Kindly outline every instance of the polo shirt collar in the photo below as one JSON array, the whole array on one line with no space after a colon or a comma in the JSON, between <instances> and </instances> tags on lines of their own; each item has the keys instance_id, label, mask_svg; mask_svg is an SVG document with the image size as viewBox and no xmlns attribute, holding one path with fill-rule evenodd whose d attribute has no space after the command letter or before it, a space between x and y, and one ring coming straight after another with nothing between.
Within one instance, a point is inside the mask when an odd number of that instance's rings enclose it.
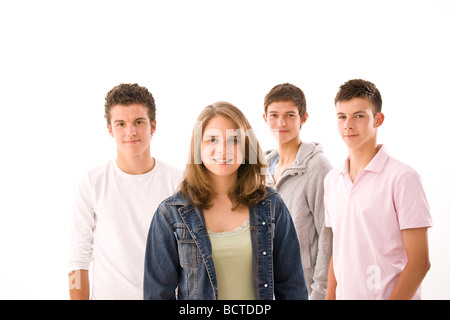
<instances>
[{"instance_id":1,"label":"polo shirt collar","mask_svg":"<svg viewBox=\"0 0 450 320\"><path fill-rule=\"evenodd\" d=\"M369 171L375 172L376 173L380 173L382 170L389 156L387 149L384 145L377 145L381 148L380 149L372 160L366 167L364 170Z\"/></svg>"},{"instance_id":2,"label":"polo shirt collar","mask_svg":"<svg viewBox=\"0 0 450 320\"><path fill-rule=\"evenodd\" d=\"M381 144L377 146L381 148L379 150L377 153L367 166L364 169L364 171L370 171L376 173L380 173L382 170L389 156L387 149L384 145ZM341 168L340 174L342 175L344 174L348 174L349 164L349 158L348 156L342 167Z\"/></svg>"}]
</instances>

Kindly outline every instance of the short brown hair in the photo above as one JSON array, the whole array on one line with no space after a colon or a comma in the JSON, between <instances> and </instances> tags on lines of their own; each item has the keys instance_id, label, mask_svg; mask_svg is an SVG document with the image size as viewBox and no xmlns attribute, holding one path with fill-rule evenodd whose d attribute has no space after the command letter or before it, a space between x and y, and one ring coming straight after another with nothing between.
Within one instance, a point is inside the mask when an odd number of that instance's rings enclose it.
<instances>
[{"instance_id":1,"label":"short brown hair","mask_svg":"<svg viewBox=\"0 0 450 320\"><path fill-rule=\"evenodd\" d=\"M298 108L299 113L300 117L304 116L306 112L306 99L304 94L302 90L294 85L289 83L280 84L273 87L265 97L264 102L264 111L267 115L267 110L269 105L274 102L283 101L290 101L294 103Z\"/></svg>"},{"instance_id":2,"label":"short brown hair","mask_svg":"<svg viewBox=\"0 0 450 320\"><path fill-rule=\"evenodd\" d=\"M225 102L217 102L206 107L200 114L198 118L191 138L190 159L186 166L183 180L180 187L181 193L184 197L189 197L193 204L201 209L207 209L211 207L213 198L215 195L215 190L213 182L205 165L200 161L193 161L201 156L201 148L202 134L206 126L211 119L217 116L221 116L230 119L235 125L239 129L245 133L243 147L245 151L243 162L239 167L238 172L238 180L236 184L230 191L228 195L233 202L233 208L243 205L250 207L255 205L265 196L265 175L263 171L266 167L263 152L258 142L248 121L240 109L229 103ZM252 155L256 156L252 160Z\"/></svg>"},{"instance_id":3,"label":"short brown hair","mask_svg":"<svg viewBox=\"0 0 450 320\"><path fill-rule=\"evenodd\" d=\"M382 106L382 100L381 95L379 91L373 83L365 80L359 79L354 79L348 81L341 85L337 94L335 98L335 105L340 101L347 101L353 98L362 98L367 100L372 103L373 107L373 111L374 115L381 112Z\"/></svg>"},{"instance_id":4,"label":"short brown hair","mask_svg":"<svg viewBox=\"0 0 450 320\"><path fill-rule=\"evenodd\" d=\"M135 83L136 84L120 84L111 89L107 94L105 98L105 103L104 108L105 112L104 116L106 120L109 125L111 124L111 119L110 112L113 107L117 105L121 105L128 106L132 104L140 104L148 108L148 116L151 123L155 119L156 115L156 108L154 99L152 95L148 90L148 89Z\"/></svg>"}]
</instances>

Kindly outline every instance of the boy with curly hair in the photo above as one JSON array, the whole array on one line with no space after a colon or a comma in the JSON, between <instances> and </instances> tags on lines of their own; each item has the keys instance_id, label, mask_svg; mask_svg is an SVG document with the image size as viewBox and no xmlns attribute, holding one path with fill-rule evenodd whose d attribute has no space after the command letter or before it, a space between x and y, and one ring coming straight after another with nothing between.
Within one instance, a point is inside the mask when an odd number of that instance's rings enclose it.
<instances>
[{"instance_id":1,"label":"boy with curly hair","mask_svg":"<svg viewBox=\"0 0 450 320\"><path fill-rule=\"evenodd\" d=\"M105 99L105 115L108 132L115 140L117 151L117 158L94 168L85 175L80 184L76 196L72 214L73 218L70 235L69 272L69 286L71 299L143 299L143 272L145 248L147 234L153 214L160 202L175 192L181 179L181 171L162 161L155 159L151 153L151 140L156 128L155 114L156 110L154 98L146 88L135 84L120 84L108 92Z\"/></svg>"}]
</instances>

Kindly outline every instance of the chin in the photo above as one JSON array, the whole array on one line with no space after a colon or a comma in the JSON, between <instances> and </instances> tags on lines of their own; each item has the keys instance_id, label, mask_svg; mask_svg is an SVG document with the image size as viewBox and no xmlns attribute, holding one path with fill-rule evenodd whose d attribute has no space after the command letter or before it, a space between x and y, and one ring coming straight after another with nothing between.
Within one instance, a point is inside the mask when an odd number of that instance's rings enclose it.
<instances>
[{"instance_id":1,"label":"chin","mask_svg":"<svg viewBox=\"0 0 450 320\"><path fill-rule=\"evenodd\" d=\"M207 168L210 172L216 176L220 177L224 177L231 176L237 173L239 166L236 167L236 165L228 165L228 166L216 168L214 167L207 167Z\"/></svg>"}]
</instances>

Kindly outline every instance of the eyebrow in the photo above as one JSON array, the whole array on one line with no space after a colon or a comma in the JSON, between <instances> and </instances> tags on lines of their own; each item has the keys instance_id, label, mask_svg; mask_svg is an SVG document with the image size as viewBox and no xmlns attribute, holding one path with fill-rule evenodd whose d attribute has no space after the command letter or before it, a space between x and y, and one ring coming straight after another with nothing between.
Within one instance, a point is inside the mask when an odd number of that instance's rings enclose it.
<instances>
[{"instance_id":1,"label":"eyebrow","mask_svg":"<svg viewBox=\"0 0 450 320\"><path fill-rule=\"evenodd\" d=\"M133 120L136 121L142 121L142 120L146 121L147 119L144 117L140 117ZM125 120L121 120L120 119L112 121L115 123L120 122L125 122Z\"/></svg>"},{"instance_id":2,"label":"eyebrow","mask_svg":"<svg viewBox=\"0 0 450 320\"><path fill-rule=\"evenodd\" d=\"M297 114L297 112L295 111L288 111L283 113L290 114ZM274 111L270 111L267 113L272 114L277 114L280 112Z\"/></svg>"},{"instance_id":3,"label":"eyebrow","mask_svg":"<svg viewBox=\"0 0 450 320\"><path fill-rule=\"evenodd\" d=\"M220 136L224 136L221 134L204 134L205 137L211 137L211 136L215 137ZM227 137L236 137L240 135L238 134L235 133L227 135Z\"/></svg>"},{"instance_id":4,"label":"eyebrow","mask_svg":"<svg viewBox=\"0 0 450 320\"><path fill-rule=\"evenodd\" d=\"M363 111L357 111L353 113L351 114L353 115L361 113L365 113L364 114L367 112ZM342 112L339 112L335 114L339 115L346 115L346 114Z\"/></svg>"}]
</instances>

